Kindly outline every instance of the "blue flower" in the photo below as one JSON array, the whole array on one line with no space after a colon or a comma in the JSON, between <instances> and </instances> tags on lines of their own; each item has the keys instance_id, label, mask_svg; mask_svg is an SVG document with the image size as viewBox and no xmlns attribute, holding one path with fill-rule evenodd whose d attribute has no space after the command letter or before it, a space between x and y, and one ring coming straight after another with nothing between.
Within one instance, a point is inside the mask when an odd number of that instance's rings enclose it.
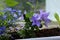
<instances>
[{"instance_id":1,"label":"blue flower","mask_svg":"<svg viewBox=\"0 0 60 40\"><path fill-rule=\"evenodd\" d=\"M3 12L7 12L8 11L12 13L12 15L15 11L16 13L16 10L11 8L7 8L3 10L5 11Z\"/></svg>"},{"instance_id":2,"label":"blue flower","mask_svg":"<svg viewBox=\"0 0 60 40\"><path fill-rule=\"evenodd\" d=\"M12 8L6 8L7 11L12 11Z\"/></svg>"},{"instance_id":3,"label":"blue flower","mask_svg":"<svg viewBox=\"0 0 60 40\"><path fill-rule=\"evenodd\" d=\"M18 10L17 12L20 17L21 14L21 10Z\"/></svg>"},{"instance_id":4,"label":"blue flower","mask_svg":"<svg viewBox=\"0 0 60 40\"><path fill-rule=\"evenodd\" d=\"M20 10L16 11L20 13L22 11Z\"/></svg>"},{"instance_id":5,"label":"blue flower","mask_svg":"<svg viewBox=\"0 0 60 40\"><path fill-rule=\"evenodd\" d=\"M2 11L4 12L11 11L13 9L11 8L6 8Z\"/></svg>"},{"instance_id":6,"label":"blue flower","mask_svg":"<svg viewBox=\"0 0 60 40\"><path fill-rule=\"evenodd\" d=\"M4 20L8 17L6 15L3 15L3 20Z\"/></svg>"},{"instance_id":7,"label":"blue flower","mask_svg":"<svg viewBox=\"0 0 60 40\"><path fill-rule=\"evenodd\" d=\"M13 14L17 12L15 11L17 10L13 9L10 11L12 15Z\"/></svg>"},{"instance_id":8,"label":"blue flower","mask_svg":"<svg viewBox=\"0 0 60 40\"><path fill-rule=\"evenodd\" d=\"M4 33L6 29L6 28L7 27L3 26L1 27L0 28L0 35Z\"/></svg>"},{"instance_id":9,"label":"blue flower","mask_svg":"<svg viewBox=\"0 0 60 40\"><path fill-rule=\"evenodd\" d=\"M16 20L18 17L18 15L17 14L13 14L13 16Z\"/></svg>"}]
</instances>

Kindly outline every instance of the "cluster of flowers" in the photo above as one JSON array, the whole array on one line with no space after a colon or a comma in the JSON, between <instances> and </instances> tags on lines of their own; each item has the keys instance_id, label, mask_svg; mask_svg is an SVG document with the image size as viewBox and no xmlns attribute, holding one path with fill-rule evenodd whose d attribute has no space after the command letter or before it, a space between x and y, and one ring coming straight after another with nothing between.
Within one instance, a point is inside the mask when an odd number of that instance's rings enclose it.
<instances>
[{"instance_id":1,"label":"cluster of flowers","mask_svg":"<svg viewBox=\"0 0 60 40\"><path fill-rule=\"evenodd\" d=\"M32 19L32 25L35 25L39 27L41 26L42 22L45 22L43 24L47 27L48 27L48 23L52 21L49 19L48 20L49 13L46 12L42 10L39 10L39 13L35 13L32 18L31 21Z\"/></svg>"},{"instance_id":2,"label":"cluster of flowers","mask_svg":"<svg viewBox=\"0 0 60 40\"><path fill-rule=\"evenodd\" d=\"M1 27L0 28L0 35L4 33L6 29L6 28L7 27L3 26Z\"/></svg>"},{"instance_id":3,"label":"cluster of flowers","mask_svg":"<svg viewBox=\"0 0 60 40\"><path fill-rule=\"evenodd\" d=\"M2 22L5 21L9 24L9 23L17 21L15 20L18 19L21 15L21 10L16 10L11 8L7 8L2 11L3 13L4 11L4 15L1 16L0 20L2 20ZM3 34L6 29L6 25L5 27L3 23L2 26L0 24L0 34ZM7 18L11 17L13 18L11 19L7 20ZM11 14L10 15L10 16L7 15ZM7 13L8 12L10 13ZM11 15L12 15L13 16L11 16Z\"/></svg>"},{"instance_id":4,"label":"cluster of flowers","mask_svg":"<svg viewBox=\"0 0 60 40\"><path fill-rule=\"evenodd\" d=\"M17 19L21 14L21 10L16 10L11 8L7 8L2 11L5 12L5 13L8 12L10 12L10 14L14 17L13 20L14 18ZM7 19L8 15L4 14L6 15L3 15L3 19Z\"/></svg>"},{"instance_id":5,"label":"cluster of flowers","mask_svg":"<svg viewBox=\"0 0 60 40\"><path fill-rule=\"evenodd\" d=\"M36 25L36 26L40 27L43 21L45 23L43 24L47 27L48 27L47 24L52 20L48 19L48 16L50 14L42 10L39 10L39 13L34 13L31 19L30 19L32 22L32 26ZM20 17L20 15L22 15L24 14L21 14L21 10L16 10L11 8L7 8L2 11L7 12L8 10L13 17L13 21L14 20ZM5 30L6 29L4 25L3 27L0 27L0 34L2 34ZM5 14L4 16L3 14L3 19L6 20L8 16ZM25 16L21 16L23 17ZM11 22L10 20L9 22ZM25 13L26 15L26 12Z\"/></svg>"}]
</instances>

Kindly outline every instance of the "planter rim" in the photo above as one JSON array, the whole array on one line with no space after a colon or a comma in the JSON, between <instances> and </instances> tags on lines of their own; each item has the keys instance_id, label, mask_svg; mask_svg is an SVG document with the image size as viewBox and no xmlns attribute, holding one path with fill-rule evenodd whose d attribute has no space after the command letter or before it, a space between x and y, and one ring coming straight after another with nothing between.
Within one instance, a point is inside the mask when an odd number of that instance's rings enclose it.
<instances>
[{"instance_id":1,"label":"planter rim","mask_svg":"<svg viewBox=\"0 0 60 40\"><path fill-rule=\"evenodd\" d=\"M60 40L60 36L53 36L49 37L44 37L34 38L22 39L15 39L18 40Z\"/></svg>"}]
</instances>

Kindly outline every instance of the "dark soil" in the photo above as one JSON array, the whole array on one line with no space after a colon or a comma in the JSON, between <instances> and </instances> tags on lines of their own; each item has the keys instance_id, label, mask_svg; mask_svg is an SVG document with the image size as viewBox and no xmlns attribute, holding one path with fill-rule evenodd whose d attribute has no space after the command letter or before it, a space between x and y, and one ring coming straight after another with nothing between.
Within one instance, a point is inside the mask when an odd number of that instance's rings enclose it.
<instances>
[{"instance_id":1,"label":"dark soil","mask_svg":"<svg viewBox=\"0 0 60 40\"><path fill-rule=\"evenodd\" d=\"M45 29L37 31L35 31L36 35L36 37L44 37L55 36L60 36L60 28L55 28L51 29Z\"/></svg>"},{"instance_id":2,"label":"dark soil","mask_svg":"<svg viewBox=\"0 0 60 40\"><path fill-rule=\"evenodd\" d=\"M38 37L45 37L56 36L60 36L60 28L55 28L51 29L45 29L37 31L34 31L37 38ZM15 33L12 33L12 35L14 38L15 39L21 39L23 38L19 37L19 35Z\"/></svg>"}]
</instances>

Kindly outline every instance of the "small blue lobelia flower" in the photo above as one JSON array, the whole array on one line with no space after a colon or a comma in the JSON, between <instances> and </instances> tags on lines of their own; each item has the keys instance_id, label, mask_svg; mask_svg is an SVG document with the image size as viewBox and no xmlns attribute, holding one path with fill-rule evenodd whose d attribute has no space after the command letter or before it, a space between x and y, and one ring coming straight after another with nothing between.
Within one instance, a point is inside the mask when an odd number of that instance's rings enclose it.
<instances>
[{"instance_id":1,"label":"small blue lobelia flower","mask_svg":"<svg viewBox=\"0 0 60 40\"><path fill-rule=\"evenodd\" d=\"M3 26L1 27L0 28L0 35L4 33L6 29L6 28L7 27Z\"/></svg>"},{"instance_id":2,"label":"small blue lobelia flower","mask_svg":"<svg viewBox=\"0 0 60 40\"><path fill-rule=\"evenodd\" d=\"M17 12L16 11L16 10L11 8L7 8L4 10L9 11Z\"/></svg>"},{"instance_id":3,"label":"small blue lobelia flower","mask_svg":"<svg viewBox=\"0 0 60 40\"><path fill-rule=\"evenodd\" d=\"M13 16L16 20L18 17L18 15L17 14L13 14Z\"/></svg>"},{"instance_id":4,"label":"small blue lobelia flower","mask_svg":"<svg viewBox=\"0 0 60 40\"><path fill-rule=\"evenodd\" d=\"M11 8L6 8L2 11L4 12L11 11L13 9Z\"/></svg>"},{"instance_id":5,"label":"small blue lobelia flower","mask_svg":"<svg viewBox=\"0 0 60 40\"><path fill-rule=\"evenodd\" d=\"M16 11L20 13L22 11L20 10Z\"/></svg>"},{"instance_id":6,"label":"small blue lobelia flower","mask_svg":"<svg viewBox=\"0 0 60 40\"><path fill-rule=\"evenodd\" d=\"M12 15L17 11L13 9L13 10L10 11Z\"/></svg>"},{"instance_id":7,"label":"small blue lobelia flower","mask_svg":"<svg viewBox=\"0 0 60 40\"><path fill-rule=\"evenodd\" d=\"M12 8L7 8L2 11L6 12L9 11L12 15L16 13L20 16L21 14L21 10L16 10Z\"/></svg>"},{"instance_id":8,"label":"small blue lobelia flower","mask_svg":"<svg viewBox=\"0 0 60 40\"><path fill-rule=\"evenodd\" d=\"M15 22L17 20L14 19L10 22Z\"/></svg>"},{"instance_id":9,"label":"small blue lobelia flower","mask_svg":"<svg viewBox=\"0 0 60 40\"><path fill-rule=\"evenodd\" d=\"M15 11L16 13L16 10L11 8L8 8L4 9L5 12L10 11L12 15Z\"/></svg>"},{"instance_id":10,"label":"small blue lobelia flower","mask_svg":"<svg viewBox=\"0 0 60 40\"><path fill-rule=\"evenodd\" d=\"M3 12L12 11L14 9L10 8L5 8L3 11Z\"/></svg>"},{"instance_id":11,"label":"small blue lobelia flower","mask_svg":"<svg viewBox=\"0 0 60 40\"><path fill-rule=\"evenodd\" d=\"M4 21L7 17L6 15L3 15L3 16Z\"/></svg>"},{"instance_id":12,"label":"small blue lobelia flower","mask_svg":"<svg viewBox=\"0 0 60 40\"><path fill-rule=\"evenodd\" d=\"M20 17L21 14L21 10L18 10L17 12Z\"/></svg>"}]
</instances>

